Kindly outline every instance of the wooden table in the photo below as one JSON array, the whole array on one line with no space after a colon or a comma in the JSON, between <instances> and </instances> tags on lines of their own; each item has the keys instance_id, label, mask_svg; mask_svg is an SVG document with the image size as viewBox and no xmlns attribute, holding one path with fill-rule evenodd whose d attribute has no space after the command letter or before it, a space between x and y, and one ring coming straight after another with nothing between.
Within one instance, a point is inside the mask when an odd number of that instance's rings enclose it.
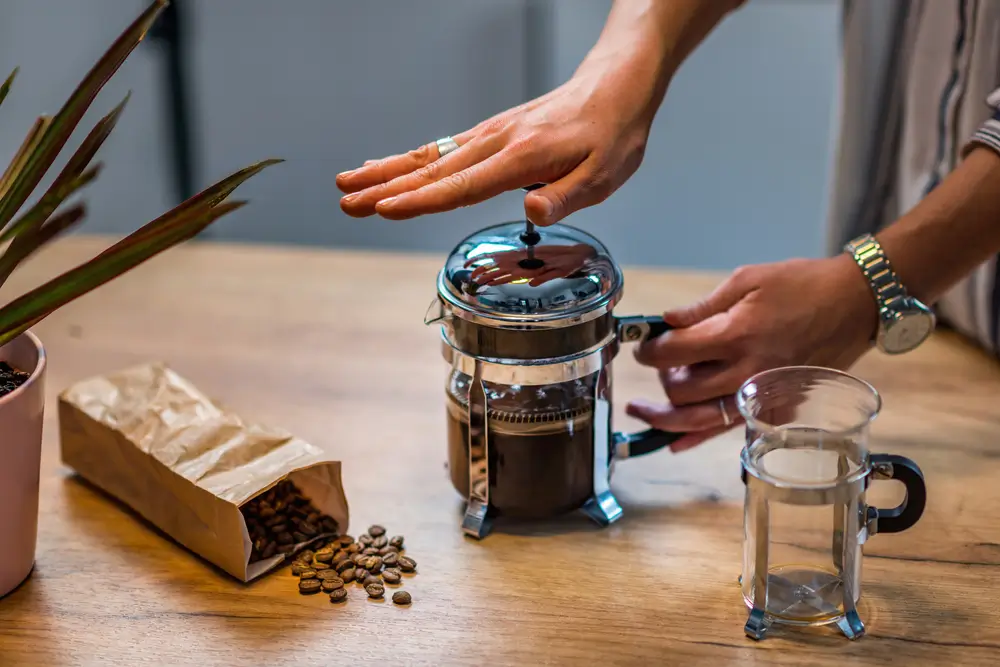
<instances>
[{"instance_id":1,"label":"wooden table","mask_svg":"<svg viewBox=\"0 0 1000 667\"><path fill-rule=\"evenodd\" d=\"M437 330L422 325L440 258L208 245L179 248L62 310L36 328L51 355L37 565L30 581L0 603L0 665L330 665L380 661L401 665L881 665L988 665L1000 656L1000 474L1000 366L947 333L899 360L870 355L855 370L883 391L886 408L874 428L875 449L913 456L923 468L929 485L929 508L918 526L901 535L878 535L867 545L862 610L870 634L853 644L835 632L779 632L757 644L742 634L746 613L739 590L742 490L738 472L738 430L681 455L657 454L619 466L614 483L627 516L603 532L579 516L526 531L500 532L477 544L459 533L460 502L445 473L443 380ZM405 535L421 572L408 585L415 603L408 609L353 599L334 608L324 596L300 596L287 569L247 586L231 580L79 481L59 465L55 395L75 380L149 360L163 360L234 409L294 431L343 460L353 533L375 521ZM717 282L720 276L629 270L621 313L652 313L693 300ZM66 239L13 278L11 294L95 253L107 239ZM660 395L654 376L623 353L616 365L618 425L634 427L621 408L628 396ZM883 484L882 502L895 502L893 484Z\"/></svg>"}]
</instances>

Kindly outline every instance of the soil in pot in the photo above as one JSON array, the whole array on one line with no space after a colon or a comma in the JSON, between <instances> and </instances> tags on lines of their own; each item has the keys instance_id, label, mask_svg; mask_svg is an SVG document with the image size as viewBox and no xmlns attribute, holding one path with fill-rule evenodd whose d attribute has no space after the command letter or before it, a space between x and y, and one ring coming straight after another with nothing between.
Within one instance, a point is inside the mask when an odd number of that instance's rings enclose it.
<instances>
[{"instance_id":1,"label":"soil in pot","mask_svg":"<svg viewBox=\"0 0 1000 667\"><path fill-rule=\"evenodd\" d=\"M29 378L30 374L14 368L7 363L0 361L0 398L10 393L26 382Z\"/></svg>"}]
</instances>

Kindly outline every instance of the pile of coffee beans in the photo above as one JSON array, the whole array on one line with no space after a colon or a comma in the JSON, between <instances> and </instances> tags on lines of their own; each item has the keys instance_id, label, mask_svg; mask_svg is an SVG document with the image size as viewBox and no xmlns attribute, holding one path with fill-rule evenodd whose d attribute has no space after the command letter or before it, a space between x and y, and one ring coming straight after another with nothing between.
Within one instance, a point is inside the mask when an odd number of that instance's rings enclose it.
<instances>
[{"instance_id":1,"label":"pile of coffee beans","mask_svg":"<svg viewBox=\"0 0 1000 667\"><path fill-rule=\"evenodd\" d=\"M0 396L3 396L15 390L23 384L29 379L30 374L22 371L11 366L6 362L0 361Z\"/></svg>"},{"instance_id":2,"label":"pile of coffee beans","mask_svg":"<svg viewBox=\"0 0 1000 667\"><path fill-rule=\"evenodd\" d=\"M399 587L405 575L413 575L418 565L414 559L404 554L404 536L388 537L385 527L372 524L364 534L355 539L350 535L337 536L320 542L321 546L315 550L304 550L296 556L291 567L291 573L299 578L299 592L304 595L313 594L321 591L329 594L332 603L346 602L348 595L347 586L355 582L370 598L378 601L384 598L387 586ZM402 606L411 604L412 598L409 592L397 589L391 596L393 603Z\"/></svg>"},{"instance_id":3,"label":"pile of coffee beans","mask_svg":"<svg viewBox=\"0 0 1000 667\"><path fill-rule=\"evenodd\" d=\"M328 536L337 536L338 524L333 518L320 512L300 491L296 485L288 480L283 480L267 492L247 502L241 509L253 544L250 559L251 563L280 554L291 555L299 545Z\"/></svg>"}]
</instances>

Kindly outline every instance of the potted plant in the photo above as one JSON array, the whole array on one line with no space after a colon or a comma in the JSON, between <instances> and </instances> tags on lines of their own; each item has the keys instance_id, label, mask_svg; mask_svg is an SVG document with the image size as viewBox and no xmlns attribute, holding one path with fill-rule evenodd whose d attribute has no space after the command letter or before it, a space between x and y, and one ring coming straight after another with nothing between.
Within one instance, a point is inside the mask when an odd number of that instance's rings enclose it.
<instances>
[{"instance_id":1,"label":"potted plant","mask_svg":"<svg viewBox=\"0 0 1000 667\"><path fill-rule=\"evenodd\" d=\"M238 186L268 166L282 160L265 160L236 172L165 213L85 263L0 307L0 537L0 598L26 579L34 565L38 511L38 494L46 361L42 343L28 330L58 308L126 272L167 249L192 238L220 218L243 206L247 202L226 200ZM39 117L0 179L0 286L20 264L51 240L83 221L86 211L84 203L67 201L98 176L101 165L92 161L123 112L128 97L93 127L52 183L32 206L25 205L100 91L138 45L169 2L165 0L155 0L122 33L95 64L55 115ZM0 106L12 88L17 68L0 87Z\"/></svg>"}]
</instances>

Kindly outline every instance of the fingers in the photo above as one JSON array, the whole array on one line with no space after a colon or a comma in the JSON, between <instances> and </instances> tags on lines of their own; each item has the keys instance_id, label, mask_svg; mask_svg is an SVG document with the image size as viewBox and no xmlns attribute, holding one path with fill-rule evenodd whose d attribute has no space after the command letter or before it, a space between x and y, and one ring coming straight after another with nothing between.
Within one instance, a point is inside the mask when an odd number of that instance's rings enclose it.
<instances>
[{"instance_id":1,"label":"fingers","mask_svg":"<svg viewBox=\"0 0 1000 667\"><path fill-rule=\"evenodd\" d=\"M374 209L382 217L393 220L403 220L427 214L444 212L479 203L507 191L521 187L535 169L529 161L516 159L517 151L506 148L465 169L418 188L377 202ZM457 155L458 151L447 156Z\"/></svg>"},{"instance_id":2,"label":"fingers","mask_svg":"<svg viewBox=\"0 0 1000 667\"><path fill-rule=\"evenodd\" d=\"M475 139L439 159L434 160L410 172L346 196L341 199L341 207L344 212L354 217L366 217L375 214L379 203L401 194L417 190L424 186L440 181L485 160L502 148L502 142L499 137L493 136L482 139Z\"/></svg>"},{"instance_id":3,"label":"fingers","mask_svg":"<svg viewBox=\"0 0 1000 667\"><path fill-rule=\"evenodd\" d=\"M549 226L579 210L602 202L612 194L615 188L609 178L603 177L597 168L595 158L590 156L563 178L527 194L524 200L525 213L528 220L539 226Z\"/></svg>"},{"instance_id":4,"label":"fingers","mask_svg":"<svg viewBox=\"0 0 1000 667\"><path fill-rule=\"evenodd\" d=\"M673 369L666 373L661 373L661 381L670 402L677 407L709 400L715 397L735 394L746 379L752 374L745 370L743 364L726 362L709 362Z\"/></svg>"},{"instance_id":5,"label":"fingers","mask_svg":"<svg viewBox=\"0 0 1000 667\"><path fill-rule=\"evenodd\" d=\"M708 318L726 311L734 306L756 287L750 274L751 269L739 268L732 275L701 301L688 307L671 310L665 314L665 320L674 327L689 327Z\"/></svg>"},{"instance_id":6,"label":"fingers","mask_svg":"<svg viewBox=\"0 0 1000 667\"><path fill-rule=\"evenodd\" d=\"M627 404L626 411L628 415L646 422L652 427L667 431L685 433L706 431L711 429L720 428L726 430L744 421L735 406L735 400L731 395L721 399L726 411L724 416L718 397L696 404L678 407L673 405L656 403L640 398ZM727 425L727 415L730 421Z\"/></svg>"},{"instance_id":7,"label":"fingers","mask_svg":"<svg viewBox=\"0 0 1000 667\"><path fill-rule=\"evenodd\" d=\"M678 367L713 361L728 361L733 354L731 334L728 328L728 320L724 314L714 316L686 328L673 329L660 336L643 342L634 349L635 357L640 364L661 368Z\"/></svg>"},{"instance_id":8,"label":"fingers","mask_svg":"<svg viewBox=\"0 0 1000 667\"><path fill-rule=\"evenodd\" d=\"M354 193L381 184L410 173L439 159L440 155L436 142L431 142L404 154L394 155L378 160L368 160L359 168L343 172L336 177L337 188L346 193ZM471 130L452 137L460 147L470 141L476 134Z\"/></svg>"}]
</instances>

